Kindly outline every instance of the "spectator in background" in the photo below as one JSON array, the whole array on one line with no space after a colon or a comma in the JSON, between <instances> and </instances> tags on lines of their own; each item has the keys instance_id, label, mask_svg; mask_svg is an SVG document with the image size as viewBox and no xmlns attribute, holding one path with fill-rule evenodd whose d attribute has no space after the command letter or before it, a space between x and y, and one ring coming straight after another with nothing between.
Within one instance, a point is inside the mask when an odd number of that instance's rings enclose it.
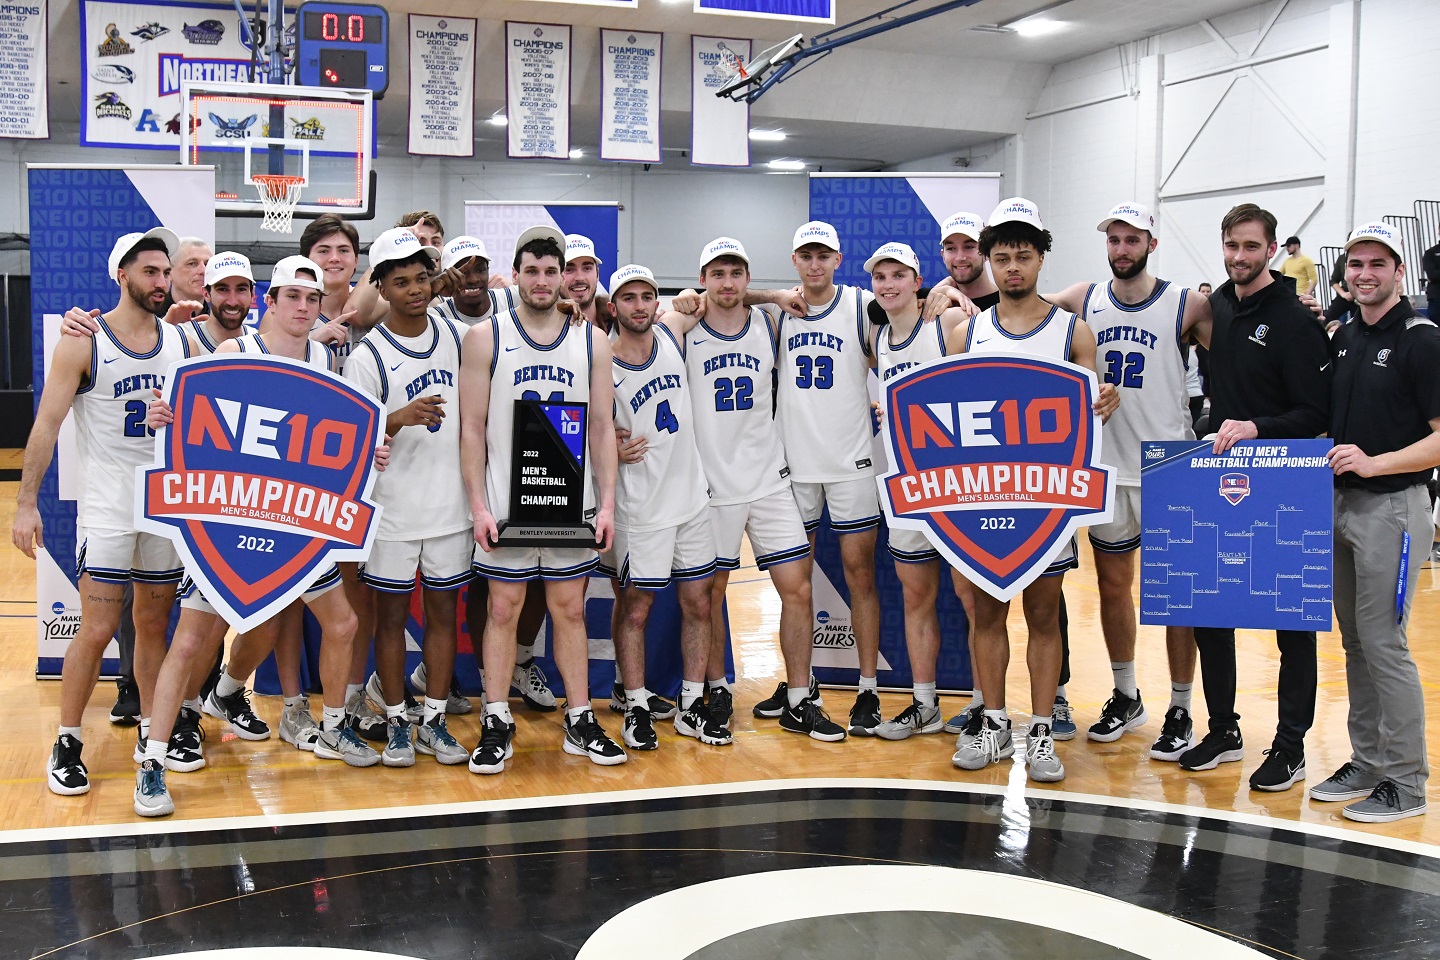
<instances>
[{"instance_id":1,"label":"spectator in background","mask_svg":"<svg viewBox=\"0 0 1440 960\"><path fill-rule=\"evenodd\" d=\"M1288 255L1280 269L1280 273L1294 281L1296 295L1312 294L1318 284L1318 272L1314 261L1301 251L1301 242L1299 236L1290 236L1284 244Z\"/></svg>"},{"instance_id":2,"label":"spectator in background","mask_svg":"<svg viewBox=\"0 0 1440 960\"><path fill-rule=\"evenodd\" d=\"M1353 305L1353 297L1345 280L1346 259L1342 256L1337 259L1330 276L1330 284L1333 295L1330 305L1326 308L1323 320L1328 334L1332 332L1332 323L1343 323L1349 318Z\"/></svg>"},{"instance_id":3,"label":"spectator in background","mask_svg":"<svg viewBox=\"0 0 1440 960\"><path fill-rule=\"evenodd\" d=\"M1422 268L1427 281L1426 288L1426 308L1429 319L1440 322L1440 242L1425 251L1422 257Z\"/></svg>"}]
</instances>

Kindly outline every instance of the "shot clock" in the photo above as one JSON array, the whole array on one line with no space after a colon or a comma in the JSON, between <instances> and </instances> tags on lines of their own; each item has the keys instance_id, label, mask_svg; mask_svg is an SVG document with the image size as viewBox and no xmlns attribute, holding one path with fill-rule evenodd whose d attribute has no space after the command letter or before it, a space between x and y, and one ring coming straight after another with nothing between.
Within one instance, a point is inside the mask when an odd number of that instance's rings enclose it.
<instances>
[{"instance_id":1,"label":"shot clock","mask_svg":"<svg viewBox=\"0 0 1440 960\"><path fill-rule=\"evenodd\" d=\"M382 96L388 85L388 14L384 8L376 5L313 0L300 5L297 14L298 80L301 85L371 90L376 100Z\"/></svg>"}]
</instances>

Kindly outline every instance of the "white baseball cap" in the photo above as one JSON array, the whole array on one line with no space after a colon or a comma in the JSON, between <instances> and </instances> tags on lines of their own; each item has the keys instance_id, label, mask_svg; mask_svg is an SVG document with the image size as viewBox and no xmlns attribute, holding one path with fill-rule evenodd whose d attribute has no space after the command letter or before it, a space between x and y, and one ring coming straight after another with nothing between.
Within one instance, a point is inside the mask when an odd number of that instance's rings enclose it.
<instances>
[{"instance_id":1,"label":"white baseball cap","mask_svg":"<svg viewBox=\"0 0 1440 960\"><path fill-rule=\"evenodd\" d=\"M434 261L440 261L442 251L432 246L424 246L409 228L397 227L382 232L372 243L369 250L370 263L372 268L386 262L406 259L419 252L424 252Z\"/></svg>"},{"instance_id":2,"label":"white baseball cap","mask_svg":"<svg viewBox=\"0 0 1440 960\"><path fill-rule=\"evenodd\" d=\"M1150 233L1152 237L1157 235L1155 219L1149 208L1143 204L1127 201L1114 206L1099 223L1096 229L1104 234L1113 222L1122 222Z\"/></svg>"},{"instance_id":3,"label":"white baseball cap","mask_svg":"<svg viewBox=\"0 0 1440 960\"><path fill-rule=\"evenodd\" d=\"M702 273L709 264L716 259L723 256L729 256L736 257L744 261L748 266L750 260L742 244L737 240L727 237L719 237L709 242L702 250L700 257L699 269Z\"/></svg>"},{"instance_id":4,"label":"white baseball cap","mask_svg":"<svg viewBox=\"0 0 1440 960\"><path fill-rule=\"evenodd\" d=\"M515 247L516 255L528 243L537 239L549 239L559 247L563 259L567 246L567 240L564 234L554 227L543 225L537 225L528 228L522 232L516 242Z\"/></svg>"},{"instance_id":5,"label":"white baseball cap","mask_svg":"<svg viewBox=\"0 0 1440 960\"><path fill-rule=\"evenodd\" d=\"M270 292L285 286L296 286L323 292L323 271L315 262L304 256L294 255L282 259L274 266L269 288ZM315 279L296 275L301 270L308 270L312 272Z\"/></svg>"},{"instance_id":6,"label":"white baseball cap","mask_svg":"<svg viewBox=\"0 0 1440 960\"><path fill-rule=\"evenodd\" d=\"M240 277L253 282L254 278L250 261L244 255L229 251L223 251L212 256L206 264L204 282L207 287L222 279L233 277Z\"/></svg>"},{"instance_id":7,"label":"white baseball cap","mask_svg":"<svg viewBox=\"0 0 1440 960\"><path fill-rule=\"evenodd\" d=\"M978 215L967 212L959 212L950 216L941 226L941 242L955 234L962 234L978 241L985 224Z\"/></svg>"},{"instance_id":8,"label":"white baseball cap","mask_svg":"<svg viewBox=\"0 0 1440 960\"><path fill-rule=\"evenodd\" d=\"M595 245L591 239L582 235L572 234L565 236L565 242L564 246L566 262L586 257L591 258L598 265L603 262L596 254Z\"/></svg>"},{"instance_id":9,"label":"white baseball cap","mask_svg":"<svg viewBox=\"0 0 1440 960\"><path fill-rule=\"evenodd\" d=\"M907 244L892 241L884 244L875 251L864 263L864 270L868 273L873 272L876 265L885 260L892 260L910 268L919 274L920 268L917 257L913 249Z\"/></svg>"},{"instance_id":10,"label":"white baseball cap","mask_svg":"<svg viewBox=\"0 0 1440 960\"><path fill-rule=\"evenodd\" d=\"M1001 201L996 207L989 218L989 225L993 227L1005 222L1017 222L1029 225L1039 230L1045 229L1036 205L1027 199L1020 197L1013 197Z\"/></svg>"},{"instance_id":11,"label":"white baseball cap","mask_svg":"<svg viewBox=\"0 0 1440 960\"><path fill-rule=\"evenodd\" d=\"M109 275L114 282L119 283L117 273L121 262L133 247L142 240L152 238L159 239L165 244L167 256L173 258L179 249L179 240L175 232L164 227L156 227L148 231L125 234L117 239L110 254L108 262Z\"/></svg>"},{"instance_id":12,"label":"white baseball cap","mask_svg":"<svg viewBox=\"0 0 1440 960\"><path fill-rule=\"evenodd\" d=\"M819 220L806 222L795 233L791 250L797 250L808 244L820 244L838 252L840 251L840 241L837 230L829 223Z\"/></svg>"},{"instance_id":13,"label":"white baseball cap","mask_svg":"<svg viewBox=\"0 0 1440 960\"><path fill-rule=\"evenodd\" d=\"M1383 222L1376 221L1363 224L1355 228L1344 245L1344 251L1348 253L1353 246L1362 242L1370 241L1382 244L1394 253L1399 263L1404 261L1403 245L1400 237L1393 227Z\"/></svg>"},{"instance_id":14,"label":"white baseball cap","mask_svg":"<svg viewBox=\"0 0 1440 960\"><path fill-rule=\"evenodd\" d=\"M448 242L443 249L441 257L442 268L447 270L471 258L477 257L484 260L488 263L490 259L483 242L476 238L468 236L459 236Z\"/></svg>"},{"instance_id":15,"label":"white baseball cap","mask_svg":"<svg viewBox=\"0 0 1440 960\"><path fill-rule=\"evenodd\" d=\"M620 268L611 275L608 286L611 296L625 284L632 282L642 282L647 284L659 295L659 288L651 270L642 265L636 264L628 264Z\"/></svg>"}]
</instances>

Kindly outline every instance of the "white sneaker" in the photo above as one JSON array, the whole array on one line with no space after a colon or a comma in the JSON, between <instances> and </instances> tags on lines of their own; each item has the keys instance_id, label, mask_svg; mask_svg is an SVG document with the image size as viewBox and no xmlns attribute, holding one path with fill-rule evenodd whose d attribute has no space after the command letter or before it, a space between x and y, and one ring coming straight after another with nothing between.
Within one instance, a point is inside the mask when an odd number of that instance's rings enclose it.
<instances>
[{"instance_id":1,"label":"white sneaker","mask_svg":"<svg viewBox=\"0 0 1440 960\"><path fill-rule=\"evenodd\" d=\"M163 764L153 760L146 760L137 771L133 807L136 814L145 817L157 817L168 816L174 812L174 805L167 789Z\"/></svg>"},{"instance_id":2,"label":"white sneaker","mask_svg":"<svg viewBox=\"0 0 1440 960\"><path fill-rule=\"evenodd\" d=\"M1010 721L1006 721L1003 727L992 718L982 715L978 730L972 735L966 730L960 734L959 748L952 757L952 762L958 769L979 770L1014 755L1014 749Z\"/></svg>"},{"instance_id":3,"label":"white sneaker","mask_svg":"<svg viewBox=\"0 0 1440 960\"><path fill-rule=\"evenodd\" d=\"M944 723L938 705L927 705L912 699L912 703L893 719L882 722L874 731L875 735L883 739L894 741L906 739L913 735L938 733L943 729Z\"/></svg>"},{"instance_id":4,"label":"white sneaker","mask_svg":"<svg viewBox=\"0 0 1440 960\"><path fill-rule=\"evenodd\" d=\"M1055 751L1055 743L1050 725L1041 723L1032 725L1027 736L1026 751L1027 772L1030 779L1037 782L1057 782L1065 778L1065 770Z\"/></svg>"},{"instance_id":5,"label":"white sneaker","mask_svg":"<svg viewBox=\"0 0 1440 960\"><path fill-rule=\"evenodd\" d=\"M453 676L447 698L446 711L447 715L465 715L471 713L474 708L471 700L460 692ZM427 675L423 661L416 666L409 676L408 681L414 696L417 700L426 696ZM482 710L484 701L482 692Z\"/></svg>"},{"instance_id":6,"label":"white sneaker","mask_svg":"<svg viewBox=\"0 0 1440 960\"><path fill-rule=\"evenodd\" d=\"M553 711L556 707L556 698L548 686L548 681L541 667L533 657L524 663L515 665L512 677L511 696L519 695L530 708L543 712Z\"/></svg>"},{"instance_id":7,"label":"white sneaker","mask_svg":"<svg viewBox=\"0 0 1440 960\"><path fill-rule=\"evenodd\" d=\"M302 697L298 703L284 707L282 712L279 736L284 741L290 743L302 751L313 752L321 730L311 714L307 698Z\"/></svg>"},{"instance_id":8,"label":"white sneaker","mask_svg":"<svg viewBox=\"0 0 1440 960\"><path fill-rule=\"evenodd\" d=\"M381 682L378 677L378 673L372 673L368 679L364 689L364 695L377 714L384 718L388 716L385 711L386 703ZM406 709L406 720L413 725L419 723L423 717L423 706L405 689L402 693Z\"/></svg>"},{"instance_id":9,"label":"white sneaker","mask_svg":"<svg viewBox=\"0 0 1440 960\"><path fill-rule=\"evenodd\" d=\"M334 731L326 731L322 730L315 744L314 753L317 758L342 760L348 765L355 767L368 767L380 763L382 757L360 738L358 734L348 726L343 725Z\"/></svg>"}]
</instances>

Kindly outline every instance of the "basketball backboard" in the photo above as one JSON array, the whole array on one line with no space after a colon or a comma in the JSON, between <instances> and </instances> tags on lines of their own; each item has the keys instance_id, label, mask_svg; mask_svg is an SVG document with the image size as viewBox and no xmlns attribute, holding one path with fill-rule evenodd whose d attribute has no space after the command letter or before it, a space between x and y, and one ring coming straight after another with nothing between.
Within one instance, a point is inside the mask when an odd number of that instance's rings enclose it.
<instances>
[{"instance_id":1,"label":"basketball backboard","mask_svg":"<svg viewBox=\"0 0 1440 960\"><path fill-rule=\"evenodd\" d=\"M214 166L216 214L235 216L263 216L263 206L254 177L274 174L305 178L294 215L306 219L332 212L354 219L370 219L374 214L372 183L373 104L371 91L308 87L195 82L182 85L182 129L181 164Z\"/></svg>"}]
</instances>

